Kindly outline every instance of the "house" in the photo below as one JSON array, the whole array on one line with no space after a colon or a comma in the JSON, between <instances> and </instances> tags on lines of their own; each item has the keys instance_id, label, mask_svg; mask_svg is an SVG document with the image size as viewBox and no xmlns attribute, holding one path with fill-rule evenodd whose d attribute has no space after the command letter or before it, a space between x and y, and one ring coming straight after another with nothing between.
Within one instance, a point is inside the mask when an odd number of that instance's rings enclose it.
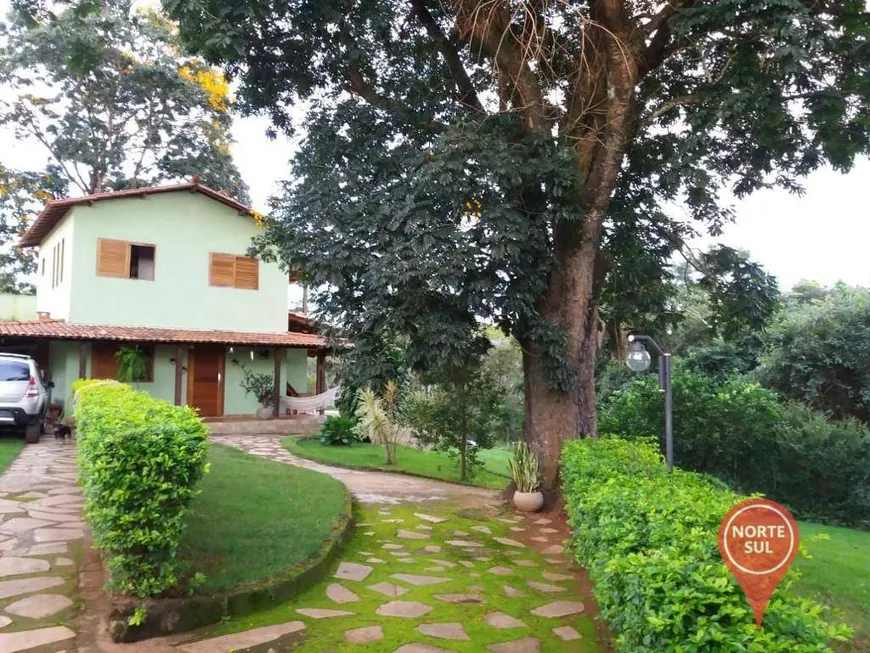
<instances>
[{"instance_id":1,"label":"house","mask_svg":"<svg viewBox=\"0 0 870 653\"><path fill-rule=\"evenodd\" d=\"M49 201L20 241L21 247L38 247L36 311L39 319L0 322L0 351L30 352L40 364L47 379L54 382L52 403L68 401L73 381L82 378L116 378L120 358L134 349L144 373L135 386L158 398L195 407L204 418L255 414L260 402L241 388L244 370L273 375L274 395L307 393L307 357L318 357L317 391L325 390L323 367L328 345L302 316L287 315L288 276L275 265L245 255L253 237L261 233L260 216L241 203L197 182Z\"/></svg>"}]
</instances>

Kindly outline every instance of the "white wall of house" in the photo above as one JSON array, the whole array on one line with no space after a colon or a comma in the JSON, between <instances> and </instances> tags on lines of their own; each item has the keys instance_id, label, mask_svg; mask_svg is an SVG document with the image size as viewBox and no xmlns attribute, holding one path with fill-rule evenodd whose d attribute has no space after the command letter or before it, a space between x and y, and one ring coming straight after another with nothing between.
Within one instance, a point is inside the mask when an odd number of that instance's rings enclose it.
<instances>
[{"instance_id":1,"label":"white wall of house","mask_svg":"<svg viewBox=\"0 0 870 653\"><path fill-rule=\"evenodd\" d=\"M37 289L36 311L48 313L52 319L69 320L72 294L75 220L73 215L68 215L44 239L38 250L38 266L35 285Z\"/></svg>"}]
</instances>

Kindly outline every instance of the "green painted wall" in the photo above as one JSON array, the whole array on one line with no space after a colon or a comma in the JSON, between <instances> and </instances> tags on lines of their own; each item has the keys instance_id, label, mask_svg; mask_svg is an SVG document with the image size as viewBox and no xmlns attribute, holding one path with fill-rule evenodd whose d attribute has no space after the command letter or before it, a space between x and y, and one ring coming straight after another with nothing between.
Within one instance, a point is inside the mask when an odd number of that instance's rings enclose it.
<instances>
[{"instance_id":1,"label":"green painted wall","mask_svg":"<svg viewBox=\"0 0 870 653\"><path fill-rule=\"evenodd\" d=\"M37 319L36 299L36 295L26 295L11 293L0 293L0 321L18 321L33 320Z\"/></svg>"},{"instance_id":2,"label":"green painted wall","mask_svg":"<svg viewBox=\"0 0 870 653\"><path fill-rule=\"evenodd\" d=\"M241 387L243 377L242 366L256 373L274 374L273 350L262 348L232 347L233 351L226 354L226 370L224 415L253 415L260 405L254 396L245 392ZM281 388L283 393L288 380L298 392L307 392L307 351L298 349L287 349L285 353L285 358L282 370ZM268 351L268 357L262 358L258 353Z\"/></svg>"},{"instance_id":3,"label":"green painted wall","mask_svg":"<svg viewBox=\"0 0 870 653\"><path fill-rule=\"evenodd\" d=\"M51 394L53 403L60 403L65 405L71 396L71 385L78 378L80 345L78 342L66 341L51 341L49 347L49 377L55 384ZM86 365L89 371L89 359Z\"/></svg>"},{"instance_id":4,"label":"green painted wall","mask_svg":"<svg viewBox=\"0 0 870 653\"><path fill-rule=\"evenodd\" d=\"M242 371L240 365L234 364L235 360L256 372L272 375L274 370L273 349L235 347L226 353L226 370L224 408L224 415L253 415L259 406L257 400L241 388ZM50 346L50 375L56 386L52 391L52 402L66 404L70 396L72 383L79 377L79 342L51 341ZM133 383L134 388L147 392L154 397L174 404L175 374L175 365L169 361L175 357L176 351L175 346L159 345L155 348L154 381L149 383ZM285 359L282 371L282 391L287 380L300 392L307 392L307 351L298 349L285 350ZM182 385L182 402L187 403L187 377L185 372ZM268 358L262 358L257 354L262 351L268 351ZM90 378L90 356L85 367ZM186 355L183 365L187 365ZM251 361L252 351L255 357Z\"/></svg>"},{"instance_id":5,"label":"green painted wall","mask_svg":"<svg viewBox=\"0 0 870 653\"><path fill-rule=\"evenodd\" d=\"M70 246L67 242L67 258L72 260L72 297L68 320L76 323L263 332L287 332L287 276L274 264L259 263L259 291L209 286L208 272L210 252L245 255L253 237L262 232L252 219L200 194L183 191L98 202L90 206L76 206L58 228L68 223L74 224L75 246L70 257ZM109 238L154 245L156 249L155 279L151 281L102 277L96 275L97 238Z\"/></svg>"},{"instance_id":6,"label":"green painted wall","mask_svg":"<svg viewBox=\"0 0 870 653\"><path fill-rule=\"evenodd\" d=\"M174 346L168 346L157 345L155 349L153 382L145 383L135 383L131 384L135 389L144 391L156 398L164 400L170 403L174 403L175 387L175 365L169 361L174 358L176 351ZM187 380L185 375L182 385L182 404L187 401L186 390Z\"/></svg>"}]
</instances>

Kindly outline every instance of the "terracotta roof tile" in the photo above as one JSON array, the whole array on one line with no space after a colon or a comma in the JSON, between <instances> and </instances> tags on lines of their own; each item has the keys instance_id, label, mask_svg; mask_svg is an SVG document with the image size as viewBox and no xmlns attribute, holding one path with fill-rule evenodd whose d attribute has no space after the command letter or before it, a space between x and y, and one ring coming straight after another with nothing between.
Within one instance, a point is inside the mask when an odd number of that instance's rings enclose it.
<instances>
[{"instance_id":1,"label":"terracotta roof tile","mask_svg":"<svg viewBox=\"0 0 870 653\"><path fill-rule=\"evenodd\" d=\"M37 246L61 220L72 207L83 204L92 204L98 201L135 197L143 197L150 194L155 194L180 191L198 192L226 205L244 215L251 215L251 209L238 201L216 190L197 182L179 184L163 186L138 188L49 201L22 237L19 243L21 247Z\"/></svg>"},{"instance_id":2,"label":"terracotta roof tile","mask_svg":"<svg viewBox=\"0 0 870 653\"><path fill-rule=\"evenodd\" d=\"M324 337L313 334L295 332L279 333L264 333L209 330L175 329L127 326L71 324L60 320L27 321L0 322L0 336L6 336L74 340L108 340L134 342L173 343L211 343L232 345L273 346L296 348L324 348L328 346Z\"/></svg>"}]
</instances>

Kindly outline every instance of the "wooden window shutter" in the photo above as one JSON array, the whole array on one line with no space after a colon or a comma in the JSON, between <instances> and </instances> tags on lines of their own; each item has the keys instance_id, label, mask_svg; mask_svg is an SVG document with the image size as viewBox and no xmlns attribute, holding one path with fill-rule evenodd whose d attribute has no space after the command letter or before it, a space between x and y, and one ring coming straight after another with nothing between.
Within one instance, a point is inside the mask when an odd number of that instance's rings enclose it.
<instances>
[{"instance_id":1,"label":"wooden window shutter","mask_svg":"<svg viewBox=\"0 0 870 653\"><path fill-rule=\"evenodd\" d=\"M235 257L235 287L242 289L249 289L258 290L259 274L259 262L256 258L240 257Z\"/></svg>"},{"instance_id":2,"label":"wooden window shutter","mask_svg":"<svg viewBox=\"0 0 870 653\"><path fill-rule=\"evenodd\" d=\"M96 379L115 379L118 374L118 361L115 355L118 347L115 343L96 342L91 345L91 378Z\"/></svg>"},{"instance_id":3,"label":"wooden window shutter","mask_svg":"<svg viewBox=\"0 0 870 653\"><path fill-rule=\"evenodd\" d=\"M123 278L129 278L130 274L130 246L128 242L119 240L106 239L98 238L97 267L97 274L101 276Z\"/></svg>"},{"instance_id":4,"label":"wooden window shutter","mask_svg":"<svg viewBox=\"0 0 870 653\"><path fill-rule=\"evenodd\" d=\"M235 256L226 254L210 253L209 280L210 286L220 286L233 287L235 280Z\"/></svg>"}]
</instances>

